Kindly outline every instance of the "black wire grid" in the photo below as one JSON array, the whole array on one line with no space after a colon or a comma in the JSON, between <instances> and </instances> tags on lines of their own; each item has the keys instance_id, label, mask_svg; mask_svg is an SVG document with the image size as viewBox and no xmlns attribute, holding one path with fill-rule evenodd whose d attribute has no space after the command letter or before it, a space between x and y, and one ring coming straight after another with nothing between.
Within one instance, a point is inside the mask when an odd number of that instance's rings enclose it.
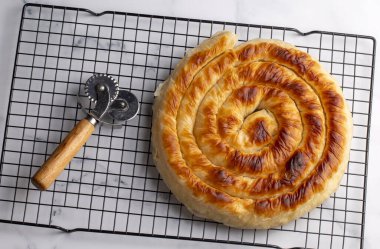
<instances>
[{"instance_id":1,"label":"black wire grid","mask_svg":"<svg viewBox=\"0 0 380 249\"><path fill-rule=\"evenodd\" d=\"M316 31L301 33L297 29L126 13L108 11L98 14L85 9L45 5L27 4L23 9L3 144L0 180L0 222L57 228L66 231L88 231L183 239L273 247L344 248L363 248L366 185L369 132L375 52L375 38L365 36ZM247 230L235 229L191 215L172 195L161 179L152 162L150 151L150 134L153 94L157 85L165 80L186 51L218 31L226 29L237 33L241 41L262 37L284 40L296 45L318 59L340 84L353 113L354 135L348 168L338 191L322 205L303 217L282 227L268 230ZM98 127L86 145L49 190L40 192L30 183L30 179L76 122L84 117L77 105L76 95L80 85L88 79L94 72L107 73L118 79L120 87L131 90L140 100L141 110L138 116L119 129L105 126Z\"/></svg>"}]
</instances>

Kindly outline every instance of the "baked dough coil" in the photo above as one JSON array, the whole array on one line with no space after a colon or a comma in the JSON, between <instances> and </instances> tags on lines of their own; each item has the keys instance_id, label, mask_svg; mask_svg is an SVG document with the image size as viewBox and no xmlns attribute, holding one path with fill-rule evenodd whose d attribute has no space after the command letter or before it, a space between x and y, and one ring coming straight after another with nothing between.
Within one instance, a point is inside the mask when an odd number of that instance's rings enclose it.
<instances>
[{"instance_id":1,"label":"baked dough coil","mask_svg":"<svg viewBox=\"0 0 380 249\"><path fill-rule=\"evenodd\" d=\"M352 119L342 93L336 82L310 55L282 41L260 39L247 42L235 47L237 37L229 32L220 32L187 53L170 77L157 89L153 110L152 145L154 161L165 182L178 199L194 214L238 228L268 228L284 224L299 217L319 205L337 189L348 162L352 128Z\"/></svg>"}]
</instances>

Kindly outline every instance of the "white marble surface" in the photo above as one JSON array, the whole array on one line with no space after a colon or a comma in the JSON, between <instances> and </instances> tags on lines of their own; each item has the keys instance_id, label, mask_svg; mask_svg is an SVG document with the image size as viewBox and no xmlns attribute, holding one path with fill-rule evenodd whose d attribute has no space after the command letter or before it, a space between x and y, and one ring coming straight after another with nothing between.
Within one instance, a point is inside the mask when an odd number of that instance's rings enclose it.
<instances>
[{"instance_id":1,"label":"white marble surface","mask_svg":"<svg viewBox=\"0 0 380 249\"><path fill-rule=\"evenodd\" d=\"M241 1L217 0L213 1L199 0L155 0L139 0L133 1L115 0L106 2L102 0L67 0L26 1L71 6L86 7L98 12L105 10L116 10L141 13L177 16L269 25L295 27L302 31L317 30L323 30L371 35L380 40L380 31L376 26L380 9L380 3L375 1L344 1L319 1L318 5L314 3L305 1L255 1L249 0ZM192 247L207 248L234 248L229 245L202 243L190 241L166 240L139 237L84 233L65 234L54 230L24 226L10 225L0 223L0 235L1 247L8 248L74 248L85 247L102 248L106 247L115 248L125 248L126 245L135 248L159 247L164 248ZM365 249L377 248L378 236L378 224L380 220L379 200L376 193L380 187L380 170L377 166L378 160L374 154L380 149L380 119L378 115L380 103L380 90L375 81L375 85L371 131L370 157L368 183L365 235ZM0 4L0 74L4 77L1 84L0 101L1 106L7 105L20 16L23 2L14 0L3 0ZM2 140L6 109L2 108L0 112L0 142ZM378 76L380 72L378 67L375 75ZM378 56L376 64L380 62Z\"/></svg>"}]
</instances>

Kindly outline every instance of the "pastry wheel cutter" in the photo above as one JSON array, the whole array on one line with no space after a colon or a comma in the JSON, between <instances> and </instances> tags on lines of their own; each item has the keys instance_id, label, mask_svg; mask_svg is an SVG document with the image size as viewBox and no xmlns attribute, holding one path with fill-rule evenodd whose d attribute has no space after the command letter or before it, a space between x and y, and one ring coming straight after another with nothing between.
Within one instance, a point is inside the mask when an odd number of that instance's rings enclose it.
<instances>
[{"instance_id":1,"label":"pastry wheel cutter","mask_svg":"<svg viewBox=\"0 0 380 249\"><path fill-rule=\"evenodd\" d=\"M139 110L139 102L135 95L128 91L119 89L119 86L116 80L110 76L105 74L95 74L82 85L78 94L78 101L79 105L88 115L79 122L75 126L35 174L32 179L32 183L40 190L46 190L62 172L66 166L82 147L86 142L94 131L97 124L120 125L136 116ZM84 94L79 93L84 92Z\"/></svg>"}]
</instances>

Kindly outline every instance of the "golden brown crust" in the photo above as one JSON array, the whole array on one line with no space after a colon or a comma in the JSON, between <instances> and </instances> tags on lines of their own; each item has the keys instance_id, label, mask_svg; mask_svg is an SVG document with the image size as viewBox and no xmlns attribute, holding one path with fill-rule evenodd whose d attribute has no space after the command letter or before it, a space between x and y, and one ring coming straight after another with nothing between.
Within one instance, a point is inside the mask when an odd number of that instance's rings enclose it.
<instances>
[{"instance_id":1,"label":"golden brown crust","mask_svg":"<svg viewBox=\"0 0 380 249\"><path fill-rule=\"evenodd\" d=\"M284 42L271 40L254 40L234 48L236 36L229 32L220 32L188 53L165 83L158 89L154 105L152 135L153 158L164 180L178 199L197 215L215 220L234 227L249 228L267 228L284 224L300 216L320 204L336 190L348 162L352 125L351 117L342 93L335 81L319 64L306 53Z\"/></svg>"}]
</instances>

